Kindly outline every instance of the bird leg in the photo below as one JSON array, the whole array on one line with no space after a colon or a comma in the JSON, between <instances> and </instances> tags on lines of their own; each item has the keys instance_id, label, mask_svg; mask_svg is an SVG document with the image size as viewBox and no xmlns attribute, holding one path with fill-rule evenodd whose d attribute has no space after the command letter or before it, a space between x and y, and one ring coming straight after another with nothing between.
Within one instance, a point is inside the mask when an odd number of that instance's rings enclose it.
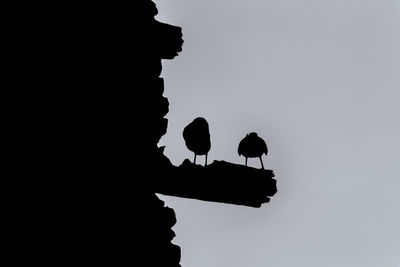
<instances>
[{"instance_id":1,"label":"bird leg","mask_svg":"<svg viewBox=\"0 0 400 267\"><path fill-rule=\"evenodd\" d=\"M205 158L205 166L207 166L207 161L208 153L206 153Z\"/></svg>"},{"instance_id":2,"label":"bird leg","mask_svg":"<svg viewBox=\"0 0 400 267\"><path fill-rule=\"evenodd\" d=\"M196 153L194 153L194 164L196 164Z\"/></svg>"},{"instance_id":3,"label":"bird leg","mask_svg":"<svg viewBox=\"0 0 400 267\"><path fill-rule=\"evenodd\" d=\"M262 162L262 157L260 155L259 159L260 157L260 161L261 163L262 169L264 169L263 160Z\"/></svg>"},{"instance_id":4,"label":"bird leg","mask_svg":"<svg viewBox=\"0 0 400 267\"><path fill-rule=\"evenodd\" d=\"M245 166L247 166L247 159L249 158L245 157Z\"/></svg>"}]
</instances>

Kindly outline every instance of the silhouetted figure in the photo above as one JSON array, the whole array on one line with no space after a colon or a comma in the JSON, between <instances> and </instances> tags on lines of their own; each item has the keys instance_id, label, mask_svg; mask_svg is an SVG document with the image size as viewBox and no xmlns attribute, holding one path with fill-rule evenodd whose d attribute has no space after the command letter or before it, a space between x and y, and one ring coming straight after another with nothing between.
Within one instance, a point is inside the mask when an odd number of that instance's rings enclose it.
<instances>
[{"instance_id":1,"label":"silhouetted figure","mask_svg":"<svg viewBox=\"0 0 400 267\"><path fill-rule=\"evenodd\" d=\"M207 165L207 161L208 153L210 150L211 146L209 128L207 121L203 117L199 117L195 119L183 129L183 137L185 141L187 147L190 151L194 152L194 165L196 162L196 155L205 155L205 166Z\"/></svg>"},{"instance_id":2,"label":"silhouetted figure","mask_svg":"<svg viewBox=\"0 0 400 267\"><path fill-rule=\"evenodd\" d=\"M243 155L245 158L245 164L247 167L247 160L249 157L252 158L259 157L261 164L263 170L265 168L264 167L262 159L262 154L268 155L268 149L266 144L264 140L257 135L257 133L253 132L248 134L247 134L245 138L240 141L238 148L238 152L239 156Z\"/></svg>"}]
</instances>

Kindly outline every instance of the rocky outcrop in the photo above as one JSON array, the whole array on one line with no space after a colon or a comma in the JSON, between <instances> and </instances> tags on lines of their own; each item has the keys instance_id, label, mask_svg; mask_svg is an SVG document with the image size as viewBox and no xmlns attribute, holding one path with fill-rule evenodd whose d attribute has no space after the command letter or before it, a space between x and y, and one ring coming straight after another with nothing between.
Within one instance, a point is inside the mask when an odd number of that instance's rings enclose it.
<instances>
[{"instance_id":1,"label":"rocky outcrop","mask_svg":"<svg viewBox=\"0 0 400 267\"><path fill-rule=\"evenodd\" d=\"M156 192L163 194L173 196L216 202L240 205L252 207L259 207L264 203L268 203L270 199L277 191L273 170L257 169L230 163L223 161L215 161L208 166L195 165L187 159L178 167L171 167L167 173L170 174L169 179L159 180L156 186Z\"/></svg>"},{"instance_id":2,"label":"rocky outcrop","mask_svg":"<svg viewBox=\"0 0 400 267\"><path fill-rule=\"evenodd\" d=\"M140 204L145 210L145 216L141 217L146 223L140 231L144 236L148 235L144 242L147 246L142 246L141 255L148 255L144 261L147 266L162 266L175 267L179 266L180 258L180 248L171 242L175 234L171 229L176 222L175 214L173 210L165 206L163 201L159 200L155 194L154 185L155 181L164 180L168 180L170 176L166 171L173 167L168 158L163 154L164 148L157 145L160 139L167 131L168 121L165 117L169 110L169 104L168 100L164 95L164 80L160 76L162 67L161 62L162 59L172 59L181 51L183 42L181 28L156 21L154 17L157 13L157 9L151 1L147 1L148 18L144 20L148 24L144 27L148 33L144 35L148 37L145 50L142 74L140 78L144 87L140 89L141 98L139 99L141 107L145 107L140 112L139 117L145 118L141 123L138 131L140 131L140 146L142 159L138 167L143 170L140 175L144 175L149 191L144 191L140 193L148 195L139 200ZM151 197L149 200L147 196Z\"/></svg>"},{"instance_id":3,"label":"rocky outcrop","mask_svg":"<svg viewBox=\"0 0 400 267\"><path fill-rule=\"evenodd\" d=\"M156 5L150 0L135 0L128 3L83 3L50 7L53 12L41 11L52 15L40 19L44 24L33 28L32 39L25 44L37 43L36 49L31 49L37 57L32 66L46 65L45 71L37 70L35 80L27 88L39 96L31 101L43 110L26 130L36 134L30 143L37 143L36 148L31 150L29 159L37 157L33 164L36 170L27 175L29 182L23 186L33 195L15 212L24 214L22 218L17 220L17 230L11 233L18 255L12 259L25 258L30 265L53 266L61 265L152 266L179 267L180 248L171 242L174 236L172 228L176 222L174 211L157 198L156 192L182 197L257 207L268 201L276 190L272 172L267 170L257 170L224 162L215 162L204 168L185 162L182 166L174 167L158 145L160 138L167 132L168 124L166 117L170 107L164 92L164 81L161 75L162 59L173 59L181 51L183 43L181 28L156 21L154 17L157 13ZM49 39L43 41L36 37L37 30ZM36 120L43 121L37 127ZM64 16L58 14L64 10Z\"/></svg>"},{"instance_id":4,"label":"rocky outcrop","mask_svg":"<svg viewBox=\"0 0 400 267\"><path fill-rule=\"evenodd\" d=\"M167 157L163 154L164 148L158 148L157 143L167 130L168 122L164 116L169 112L168 100L163 96L164 90L163 78L159 77L162 68L160 59L172 59L180 53L183 42L181 28L156 21L148 17L147 22L151 42L147 47L149 53L144 63L146 67L143 75L145 87L144 97L140 101L148 107L144 114L146 119L140 128L144 133L141 139L141 144L144 148L142 154L146 159L139 165L144 171L148 180L152 201L142 202L143 207L146 208L151 223L144 228L151 235L149 249L145 252L150 252L153 256L146 261L148 266L179 266L180 254L180 248L170 242L174 235L172 228L176 220L173 210L164 206L162 201L156 199L155 192L167 195L194 199L255 207L259 207L264 203L268 203L270 198L277 192L273 171L256 169L221 161L216 161L205 167L193 164L187 159L179 167L173 166ZM154 16L157 12L155 6L149 2L149 16Z\"/></svg>"}]
</instances>

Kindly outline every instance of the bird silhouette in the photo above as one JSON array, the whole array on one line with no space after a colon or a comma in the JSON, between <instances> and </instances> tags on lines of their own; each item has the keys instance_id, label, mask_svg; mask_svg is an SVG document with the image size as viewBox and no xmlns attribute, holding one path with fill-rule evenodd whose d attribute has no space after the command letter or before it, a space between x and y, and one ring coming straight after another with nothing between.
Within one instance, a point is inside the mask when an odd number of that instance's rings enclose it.
<instances>
[{"instance_id":1,"label":"bird silhouette","mask_svg":"<svg viewBox=\"0 0 400 267\"><path fill-rule=\"evenodd\" d=\"M194 152L194 165L196 162L196 155L205 155L205 167L207 164L207 159L209 150L210 152L211 144L210 138L209 127L207 122L203 117L199 117L194 119L191 123L186 126L183 131L183 137L185 141L186 146L190 151Z\"/></svg>"},{"instance_id":2,"label":"bird silhouette","mask_svg":"<svg viewBox=\"0 0 400 267\"><path fill-rule=\"evenodd\" d=\"M262 160L262 156L263 154L267 155L268 153L268 149L266 144L264 140L258 136L258 134L254 132L247 134L245 138L243 138L239 144L238 148L238 152L239 156L243 155L245 158L245 164L247 167L247 159L249 158L253 158L257 157L259 158L261 163L262 169L264 169L263 161Z\"/></svg>"}]
</instances>

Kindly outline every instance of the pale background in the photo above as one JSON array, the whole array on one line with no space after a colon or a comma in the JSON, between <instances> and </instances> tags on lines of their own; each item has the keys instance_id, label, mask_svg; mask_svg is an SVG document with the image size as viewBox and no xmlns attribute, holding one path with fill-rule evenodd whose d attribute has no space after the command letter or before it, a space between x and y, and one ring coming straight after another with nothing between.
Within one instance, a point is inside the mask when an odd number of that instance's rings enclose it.
<instances>
[{"instance_id":1,"label":"pale background","mask_svg":"<svg viewBox=\"0 0 400 267\"><path fill-rule=\"evenodd\" d=\"M245 160L237 155L237 145L247 132L255 131L266 140L271 153L263 160L266 167L274 170L278 181L278 193L269 203L259 209L159 196L175 209L178 221L174 228L177 235L173 242L182 247L182 267L400 267L400 261L400 36L400 0L167 0L155 0L159 10L158 20L183 27L185 43L181 55L172 61L164 61L162 75L165 79L165 94L170 100L169 128L159 145L166 145L165 152L174 164L179 164L186 158L193 158L192 153L186 149L182 135L183 128L197 116L204 116L210 124L212 146L208 160L220 159L242 164ZM248 164L258 168L260 162L253 158ZM199 162L204 163L204 157L198 157Z\"/></svg>"}]
</instances>

